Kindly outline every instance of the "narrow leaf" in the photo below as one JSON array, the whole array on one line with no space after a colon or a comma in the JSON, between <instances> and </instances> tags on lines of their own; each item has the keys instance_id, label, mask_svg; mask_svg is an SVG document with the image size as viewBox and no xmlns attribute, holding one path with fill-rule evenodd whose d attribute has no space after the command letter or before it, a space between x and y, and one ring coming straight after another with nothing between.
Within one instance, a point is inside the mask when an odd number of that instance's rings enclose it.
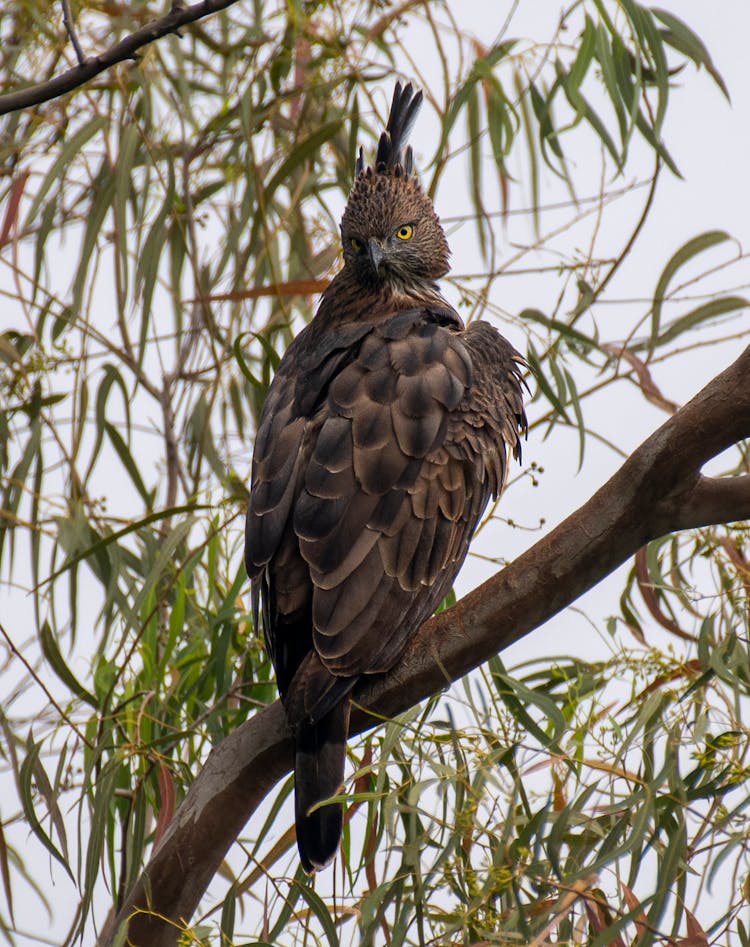
<instances>
[{"instance_id":1,"label":"narrow leaf","mask_svg":"<svg viewBox=\"0 0 750 947\"><path fill-rule=\"evenodd\" d=\"M13 894L8 859L8 850L3 828L3 824L0 819L0 874L2 875L3 885L12 925L15 927L15 922L13 904Z\"/></svg>"},{"instance_id":2,"label":"narrow leaf","mask_svg":"<svg viewBox=\"0 0 750 947\"><path fill-rule=\"evenodd\" d=\"M306 884L295 881L291 884L298 889L301 896L307 903L315 917L319 920L329 944L333 947L339 947L339 940L336 931L335 921L322 898L311 888Z\"/></svg>"},{"instance_id":3,"label":"narrow leaf","mask_svg":"<svg viewBox=\"0 0 750 947\"><path fill-rule=\"evenodd\" d=\"M84 125L65 143L46 175L42 184L36 192L24 223L24 229L28 229L32 226L37 213L48 192L57 179L61 177L64 172L73 161L76 155L95 134L106 126L109 119L105 114L98 114Z\"/></svg>"},{"instance_id":4,"label":"narrow leaf","mask_svg":"<svg viewBox=\"0 0 750 947\"><path fill-rule=\"evenodd\" d=\"M27 742L27 753L21 765L19 777L19 787L22 806L30 828L34 834L55 859L61 864L75 884L75 879L67 861L44 830L35 812L33 796L32 777L38 761L40 749L39 745L35 744L30 735Z\"/></svg>"},{"instance_id":5,"label":"narrow leaf","mask_svg":"<svg viewBox=\"0 0 750 947\"><path fill-rule=\"evenodd\" d=\"M115 180L106 157L102 162L99 170L91 185L92 201L87 210L86 222L79 259L73 284L72 309L76 314L81 310L84 291L90 262L106 217L111 207L115 188Z\"/></svg>"},{"instance_id":6,"label":"narrow leaf","mask_svg":"<svg viewBox=\"0 0 750 947\"><path fill-rule=\"evenodd\" d=\"M173 816L175 807L175 790L173 777L171 772L162 759L158 759L157 764L157 773L160 801L160 806L154 833L154 847L158 845Z\"/></svg>"},{"instance_id":7,"label":"narrow leaf","mask_svg":"<svg viewBox=\"0 0 750 947\"><path fill-rule=\"evenodd\" d=\"M692 258L710 248L730 239L729 235L723 231L707 231L691 239L676 251L667 263L658 280L653 299L651 323L651 347L653 348L659 335L662 305L666 296L668 287L676 272Z\"/></svg>"},{"instance_id":8,"label":"narrow leaf","mask_svg":"<svg viewBox=\"0 0 750 947\"><path fill-rule=\"evenodd\" d=\"M64 660L58 647L56 639L48 621L44 620L40 630L40 643L45 659L60 679L70 690L74 694L89 703L95 709L98 705L95 697L81 685Z\"/></svg>"},{"instance_id":9,"label":"narrow leaf","mask_svg":"<svg viewBox=\"0 0 750 947\"><path fill-rule=\"evenodd\" d=\"M730 100L729 92L722 77L716 68L706 47L700 38L681 20L673 14L660 8L652 8L652 12L668 29L665 34L665 41L674 48L686 55L698 66L703 65L719 87L726 98Z\"/></svg>"},{"instance_id":10,"label":"narrow leaf","mask_svg":"<svg viewBox=\"0 0 750 947\"><path fill-rule=\"evenodd\" d=\"M664 332L658 337L657 344L662 345L672 341L686 331L696 327L700 324L726 314L750 307L750 301L744 297L736 296L728 296L710 301L697 307L670 324Z\"/></svg>"},{"instance_id":11,"label":"narrow leaf","mask_svg":"<svg viewBox=\"0 0 750 947\"><path fill-rule=\"evenodd\" d=\"M274 192L290 175L293 170L302 164L324 144L333 138L340 128L342 123L340 119L325 124L301 142L297 143L288 158L284 160L265 187L264 198L267 205Z\"/></svg>"},{"instance_id":12,"label":"narrow leaf","mask_svg":"<svg viewBox=\"0 0 750 947\"><path fill-rule=\"evenodd\" d=\"M19 206L30 171L26 169L16 176L10 188L6 210L0 230L0 250L10 241L10 234L17 220Z\"/></svg>"},{"instance_id":13,"label":"narrow leaf","mask_svg":"<svg viewBox=\"0 0 750 947\"><path fill-rule=\"evenodd\" d=\"M149 511L152 509L152 497L142 480L138 466L121 435L111 422L105 420L104 428L118 456Z\"/></svg>"}]
</instances>

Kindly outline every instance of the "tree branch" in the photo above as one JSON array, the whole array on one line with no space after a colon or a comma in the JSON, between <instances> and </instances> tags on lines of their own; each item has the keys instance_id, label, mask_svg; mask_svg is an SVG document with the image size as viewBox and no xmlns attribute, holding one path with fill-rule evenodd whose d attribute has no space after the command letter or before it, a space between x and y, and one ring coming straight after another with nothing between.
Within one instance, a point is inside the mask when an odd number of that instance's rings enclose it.
<instances>
[{"instance_id":1,"label":"tree branch","mask_svg":"<svg viewBox=\"0 0 750 947\"><path fill-rule=\"evenodd\" d=\"M672 524L668 532L699 527L703 525L740 520L750 520L750 475L728 478L710 478L699 476L690 490L675 505L674 510L666 513L667 518Z\"/></svg>"},{"instance_id":2,"label":"tree branch","mask_svg":"<svg viewBox=\"0 0 750 947\"><path fill-rule=\"evenodd\" d=\"M76 55L79 66L83 65L86 60L79 42L75 28L71 11L69 0L61 0L63 9L63 22Z\"/></svg>"},{"instance_id":3,"label":"tree branch","mask_svg":"<svg viewBox=\"0 0 750 947\"><path fill-rule=\"evenodd\" d=\"M83 58L80 47L76 45L75 34L69 30L69 35L79 58L79 65L47 81L29 86L0 96L0 115L30 107L55 98L78 88L95 76L116 64L131 59L137 59L137 50L170 33L175 33L182 27L225 9L239 0L201 0L189 6L174 2L168 14L152 21L116 43L103 53L96 56Z\"/></svg>"},{"instance_id":4,"label":"tree branch","mask_svg":"<svg viewBox=\"0 0 750 947\"><path fill-rule=\"evenodd\" d=\"M355 692L356 707L349 732L354 734L398 714L471 670L566 607L649 541L674 530L750 518L750 476L715 480L699 475L704 462L750 435L750 346L735 363L718 376L643 443L608 482L589 501L533 547L453 607L423 624L393 671L365 682ZM279 701L254 715L212 751L142 875L119 912L101 933L100 947L114 944L117 932L127 930L128 942L138 947L175 947L180 922L187 922L233 841L259 803L292 765L292 742Z\"/></svg>"}]
</instances>

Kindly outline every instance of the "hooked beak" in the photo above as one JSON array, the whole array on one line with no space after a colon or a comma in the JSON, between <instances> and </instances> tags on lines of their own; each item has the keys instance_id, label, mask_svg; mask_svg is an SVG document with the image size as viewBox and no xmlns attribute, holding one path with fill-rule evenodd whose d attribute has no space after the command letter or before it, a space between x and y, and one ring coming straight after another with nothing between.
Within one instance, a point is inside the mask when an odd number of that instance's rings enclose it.
<instances>
[{"instance_id":1,"label":"hooked beak","mask_svg":"<svg viewBox=\"0 0 750 947\"><path fill-rule=\"evenodd\" d=\"M378 240L370 239L367 246L369 258L374 269L377 273L379 270L381 265L385 259L385 254L382 246Z\"/></svg>"}]
</instances>

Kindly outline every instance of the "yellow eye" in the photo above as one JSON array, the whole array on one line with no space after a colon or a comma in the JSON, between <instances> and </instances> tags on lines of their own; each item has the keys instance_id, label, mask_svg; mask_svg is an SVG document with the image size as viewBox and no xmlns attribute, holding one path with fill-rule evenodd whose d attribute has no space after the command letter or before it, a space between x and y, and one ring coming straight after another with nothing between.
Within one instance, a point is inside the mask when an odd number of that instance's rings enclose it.
<instances>
[{"instance_id":1,"label":"yellow eye","mask_svg":"<svg viewBox=\"0 0 750 947\"><path fill-rule=\"evenodd\" d=\"M360 241L355 238L351 238L350 243L353 250L358 253L362 249L362 245Z\"/></svg>"},{"instance_id":2,"label":"yellow eye","mask_svg":"<svg viewBox=\"0 0 750 947\"><path fill-rule=\"evenodd\" d=\"M413 227L407 224L402 226L397 230L396 234L399 239L404 240L408 240L412 238L413 232Z\"/></svg>"}]
</instances>

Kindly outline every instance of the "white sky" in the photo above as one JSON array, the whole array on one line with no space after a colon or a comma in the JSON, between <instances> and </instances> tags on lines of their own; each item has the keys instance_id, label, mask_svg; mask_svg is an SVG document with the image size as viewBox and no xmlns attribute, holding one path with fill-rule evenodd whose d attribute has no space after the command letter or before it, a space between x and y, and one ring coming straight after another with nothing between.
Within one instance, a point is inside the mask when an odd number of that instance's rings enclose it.
<instances>
[{"instance_id":1,"label":"white sky","mask_svg":"<svg viewBox=\"0 0 750 947\"><path fill-rule=\"evenodd\" d=\"M750 82L748 78L747 38L750 34L750 4L745 0L720 0L712 5L703 0L665 0L664 5L690 24L705 41L731 92L732 106L727 104L708 76L689 67L677 78L664 136L683 173L684 181L663 172L652 217L635 251L611 287L611 296L625 299L651 291L669 255L691 237L705 230L724 229L750 248L750 190L747 183L750 148ZM619 464L615 456L590 444L582 471L577 473L577 437L561 433L547 441L533 435L525 450L525 462L534 461L546 469L539 488L512 490L513 508L507 511L518 521L532 526L542 515L550 528L583 502ZM570 610L504 653L507 665L549 653L552 640L556 654L568 649L591 658L607 649L598 631ZM696 354L679 374L666 373L658 379L666 396L680 402L697 391L740 350L737 342ZM616 426L633 448L667 416L644 406L641 399L624 396L597 407L598 427ZM554 285L530 276L501 280L502 305L511 315L531 304L549 312L555 298ZM477 35L490 45L504 20L508 3L456 2L460 22L472 24ZM560 7L556 2L528 0L517 9L508 35L540 35L539 18L555 22ZM577 603L601 626L601 619L617 610L616 599L623 580L615 575ZM489 554L499 542L507 559L529 545L538 534L503 529L479 544ZM40 852L38 881L51 897L68 897L69 885ZM457 581L457 593L465 592L495 570L491 565L471 558ZM442 185L437 197L438 211L443 218L462 212L461 189ZM473 271L470 244L460 231L452 237L455 273ZM38 903L30 897L16 903L16 916L24 927L38 929ZM617 230L640 209L637 202L607 214L603 223ZM504 252L512 252L505 242L531 230L528 221L510 222L500 241ZM43 933L52 942L66 930L70 916L62 910L58 921ZM528 198L522 181L511 189L511 207L527 206ZM420 46L413 50L429 75L431 49ZM16 323L16 314L4 306L0 314L0 328ZM592 194L598 187L599 161L596 153L591 159ZM5 623L13 618L13 602L0 592ZM503 331L522 349L523 337L511 322ZM429 119L420 119L422 133L429 142ZM20 947L39 943L34 939L17 938ZM559 191L551 184L547 192L552 200Z\"/></svg>"}]
</instances>

